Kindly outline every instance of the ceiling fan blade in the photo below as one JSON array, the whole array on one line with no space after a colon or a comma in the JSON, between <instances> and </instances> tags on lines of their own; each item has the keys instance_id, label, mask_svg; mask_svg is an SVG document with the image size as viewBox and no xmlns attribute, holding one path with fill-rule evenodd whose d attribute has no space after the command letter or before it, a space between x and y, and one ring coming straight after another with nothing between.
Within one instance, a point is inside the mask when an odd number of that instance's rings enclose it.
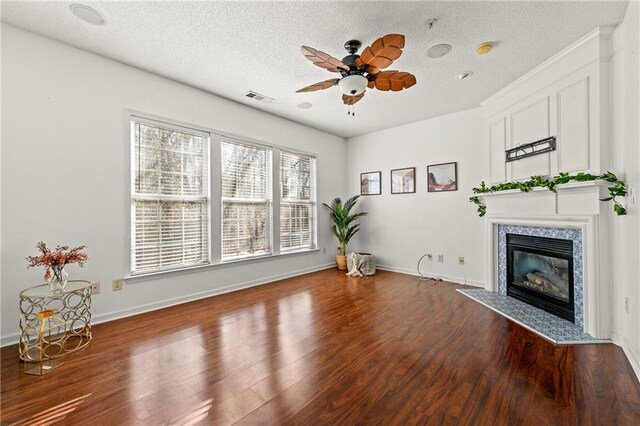
<instances>
[{"instance_id":1,"label":"ceiling fan blade","mask_svg":"<svg viewBox=\"0 0 640 426\"><path fill-rule=\"evenodd\" d=\"M365 93L366 92L364 92L360 94L355 96L342 95L342 99L344 104L347 105L353 105L359 101L364 97Z\"/></svg>"},{"instance_id":2,"label":"ceiling fan blade","mask_svg":"<svg viewBox=\"0 0 640 426\"><path fill-rule=\"evenodd\" d=\"M320 82L307 86L296 91L296 93L309 92L328 89L329 88L334 86L337 85L340 79L338 78L334 78L336 79L331 79Z\"/></svg>"},{"instance_id":3,"label":"ceiling fan blade","mask_svg":"<svg viewBox=\"0 0 640 426\"><path fill-rule=\"evenodd\" d=\"M400 49L404 48L405 46L405 36L401 34L388 34L383 37L383 42L385 46L394 46Z\"/></svg>"},{"instance_id":4,"label":"ceiling fan blade","mask_svg":"<svg viewBox=\"0 0 640 426\"><path fill-rule=\"evenodd\" d=\"M368 63L371 65L379 69L383 69L386 68L392 64L394 62L390 59L385 57L380 56L376 56Z\"/></svg>"},{"instance_id":5,"label":"ceiling fan blade","mask_svg":"<svg viewBox=\"0 0 640 426\"><path fill-rule=\"evenodd\" d=\"M372 65L368 65L367 69L366 70L367 73L370 74L374 75L379 73L380 71L379 69Z\"/></svg>"},{"instance_id":6,"label":"ceiling fan blade","mask_svg":"<svg viewBox=\"0 0 640 426\"><path fill-rule=\"evenodd\" d=\"M383 69L389 66L402 55L402 49L405 45L405 39L404 35L398 34L388 34L374 41L371 46L364 49L360 57L356 62L357 67L361 66L365 64L370 65L378 69Z\"/></svg>"},{"instance_id":7,"label":"ceiling fan blade","mask_svg":"<svg viewBox=\"0 0 640 426\"><path fill-rule=\"evenodd\" d=\"M307 46L302 46L301 51L304 56L315 65L322 68L326 69L332 72L349 71L349 67L345 65L339 60L331 56L326 53Z\"/></svg>"},{"instance_id":8,"label":"ceiling fan blade","mask_svg":"<svg viewBox=\"0 0 640 426\"><path fill-rule=\"evenodd\" d=\"M375 80L371 81L374 83L376 89L383 91L399 91L410 88L417 83L416 77L411 73L392 70L387 71L382 71L375 75Z\"/></svg>"},{"instance_id":9,"label":"ceiling fan blade","mask_svg":"<svg viewBox=\"0 0 640 426\"><path fill-rule=\"evenodd\" d=\"M356 62L356 66L359 66L357 65L359 61L363 64L369 64L369 63L375 56L372 51L370 47L366 47L362 52L360 56Z\"/></svg>"}]
</instances>

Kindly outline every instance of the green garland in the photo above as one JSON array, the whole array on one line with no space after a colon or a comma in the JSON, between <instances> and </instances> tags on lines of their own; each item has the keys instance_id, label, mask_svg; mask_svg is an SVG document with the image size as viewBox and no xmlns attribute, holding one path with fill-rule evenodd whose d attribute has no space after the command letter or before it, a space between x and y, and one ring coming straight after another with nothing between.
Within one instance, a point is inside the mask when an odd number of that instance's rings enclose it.
<instances>
[{"instance_id":1,"label":"green garland","mask_svg":"<svg viewBox=\"0 0 640 426\"><path fill-rule=\"evenodd\" d=\"M614 212L618 215L626 215L626 210L616 198L626 196L627 192L625 183L617 178L613 173L607 172L599 176L581 172L573 176L566 173L562 173L550 179L545 178L541 176L532 176L530 180L524 181L506 182L487 187L484 181L481 182L481 186L473 189L474 194L484 194L502 191L518 189L523 192L529 192L532 188L539 187L547 187L551 192L556 192L555 187L560 184L565 184L571 181L582 182L600 180L613 184L608 189L610 196L600 200L603 201L612 201ZM479 196L474 196L469 198L470 202L476 204L479 217L486 215L486 205Z\"/></svg>"}]
</instances>

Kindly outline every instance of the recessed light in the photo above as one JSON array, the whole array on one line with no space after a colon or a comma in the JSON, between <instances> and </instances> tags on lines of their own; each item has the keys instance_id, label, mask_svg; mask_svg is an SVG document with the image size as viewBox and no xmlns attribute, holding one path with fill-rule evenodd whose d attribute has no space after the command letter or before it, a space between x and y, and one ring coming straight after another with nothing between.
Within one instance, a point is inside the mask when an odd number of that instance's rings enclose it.
<instances>
[{"instance_id":1,"label":"recessed light","mask_svg":"<svg viewBox=\"0 0 640 426\"><path fill-rule=\"evenodd\" d=\"M312 103L308 102L305 102L297 104L297 107L301 109L308 109L312 107L313 106Z\"/></svg>"},{"instance_id":2,"label":"recessed light","mask_svg":"<svg viewBox=\"0 0 640 426\"><path fill-rule=\"evenodd\" d=\"M465 79L473 75L473 72L471 71L464 71L455 76L456 79L461 80Z\"/></svg>"},{"instance_id":3,"label":"recessed light","mask_svg":"<svg viewBox=\"0 0 640 426\"><path fill-rule=\"evenodd\" d=\"M452 50L452 46L448 44L438 44L428 49L427 54L428 57L434 59L442 57L446 55Z\"/></svg>"},{"instance_id":4,"label":"recessed light","mask_svg":"<svg viewBox=\"0 0 640 426\"><path fill-rule=\"evenodd\" d=\"M104 15L100 12L88 6L83 5L79 4L73 4L69 6L71 12L77 17L83 21L93 25L106 25L106 19Z\"/></svg>"},{"instance_id":5,"label":"recessed light","mask_svg":"<svg viewBox=\"0 0 640 426\"><path fill-rule=\"evenodd\" d=\"M492 42L486 42L479 44L476 48L476 50L479 55L483 55L488 53L492 50L493 44Z\"/></svg>"}]
</instances>

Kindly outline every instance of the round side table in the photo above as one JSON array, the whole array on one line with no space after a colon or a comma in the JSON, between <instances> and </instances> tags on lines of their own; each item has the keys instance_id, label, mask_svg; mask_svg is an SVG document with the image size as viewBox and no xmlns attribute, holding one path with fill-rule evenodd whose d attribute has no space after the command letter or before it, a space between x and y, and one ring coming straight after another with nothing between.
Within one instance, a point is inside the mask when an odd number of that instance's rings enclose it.
<instances>
[{"instance_id":1,"label":"round side table","mask_svg":"<svg viewBox=\"0 0 640 426\"><path fill-rule=\"evenodd\" d=\"M54 359L85 348L90 342L92 338L91 329L91 300L92 290L90 281L80 280L69 280L62 292L51 292L48 284L29 288L20 293L20 334L19 355L21 360L29 362L37 362L41 360L41 354L43 359ZM54 352L40 354L40 349L36 349L33 345L38 345L39 337L33 334L33 330L39 328L39 320L37 316L41 311L52 310L66 323L66 334L63 338L61 349Z\"/></svg>"}]
</instances>

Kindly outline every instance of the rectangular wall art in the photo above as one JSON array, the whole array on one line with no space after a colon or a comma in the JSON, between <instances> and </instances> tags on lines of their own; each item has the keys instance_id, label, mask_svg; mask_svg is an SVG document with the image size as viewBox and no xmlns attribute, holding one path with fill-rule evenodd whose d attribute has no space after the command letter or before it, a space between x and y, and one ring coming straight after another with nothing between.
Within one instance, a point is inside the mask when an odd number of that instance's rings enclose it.
<instances>
[{"instance_id":1,"label":"rectangular wall art","mask_svg":"<svg viewBox=\"0 0 640 426\"><path fill-rule=\"evenodd\" d=\"M361 195L381 195L381 171L376 171L374 172L366 172L360 174L360 179Z\"/></svg>"},{"instance_id":2,"label":"rectangular wall art","mask_svg":"<svg viewBox=\"0 0 640 426\"><path fill-rule=\"evenodd\" d=\"M415 184L415 167L410 168L398 169L391 170L391 194L416 193Z\"/></svg>"},{"instance_id":3,"label":"rectangular wall art","mask_svg":"<svg viewBox=\"0 0 640 426\"><path fill-rule=\"evenodd\" d=\"M428 165L427 182L428 193L429 192L457 191L457 162L450 162L452 163L447 163L432 165Z\"/></svg>"}]
</instances>

